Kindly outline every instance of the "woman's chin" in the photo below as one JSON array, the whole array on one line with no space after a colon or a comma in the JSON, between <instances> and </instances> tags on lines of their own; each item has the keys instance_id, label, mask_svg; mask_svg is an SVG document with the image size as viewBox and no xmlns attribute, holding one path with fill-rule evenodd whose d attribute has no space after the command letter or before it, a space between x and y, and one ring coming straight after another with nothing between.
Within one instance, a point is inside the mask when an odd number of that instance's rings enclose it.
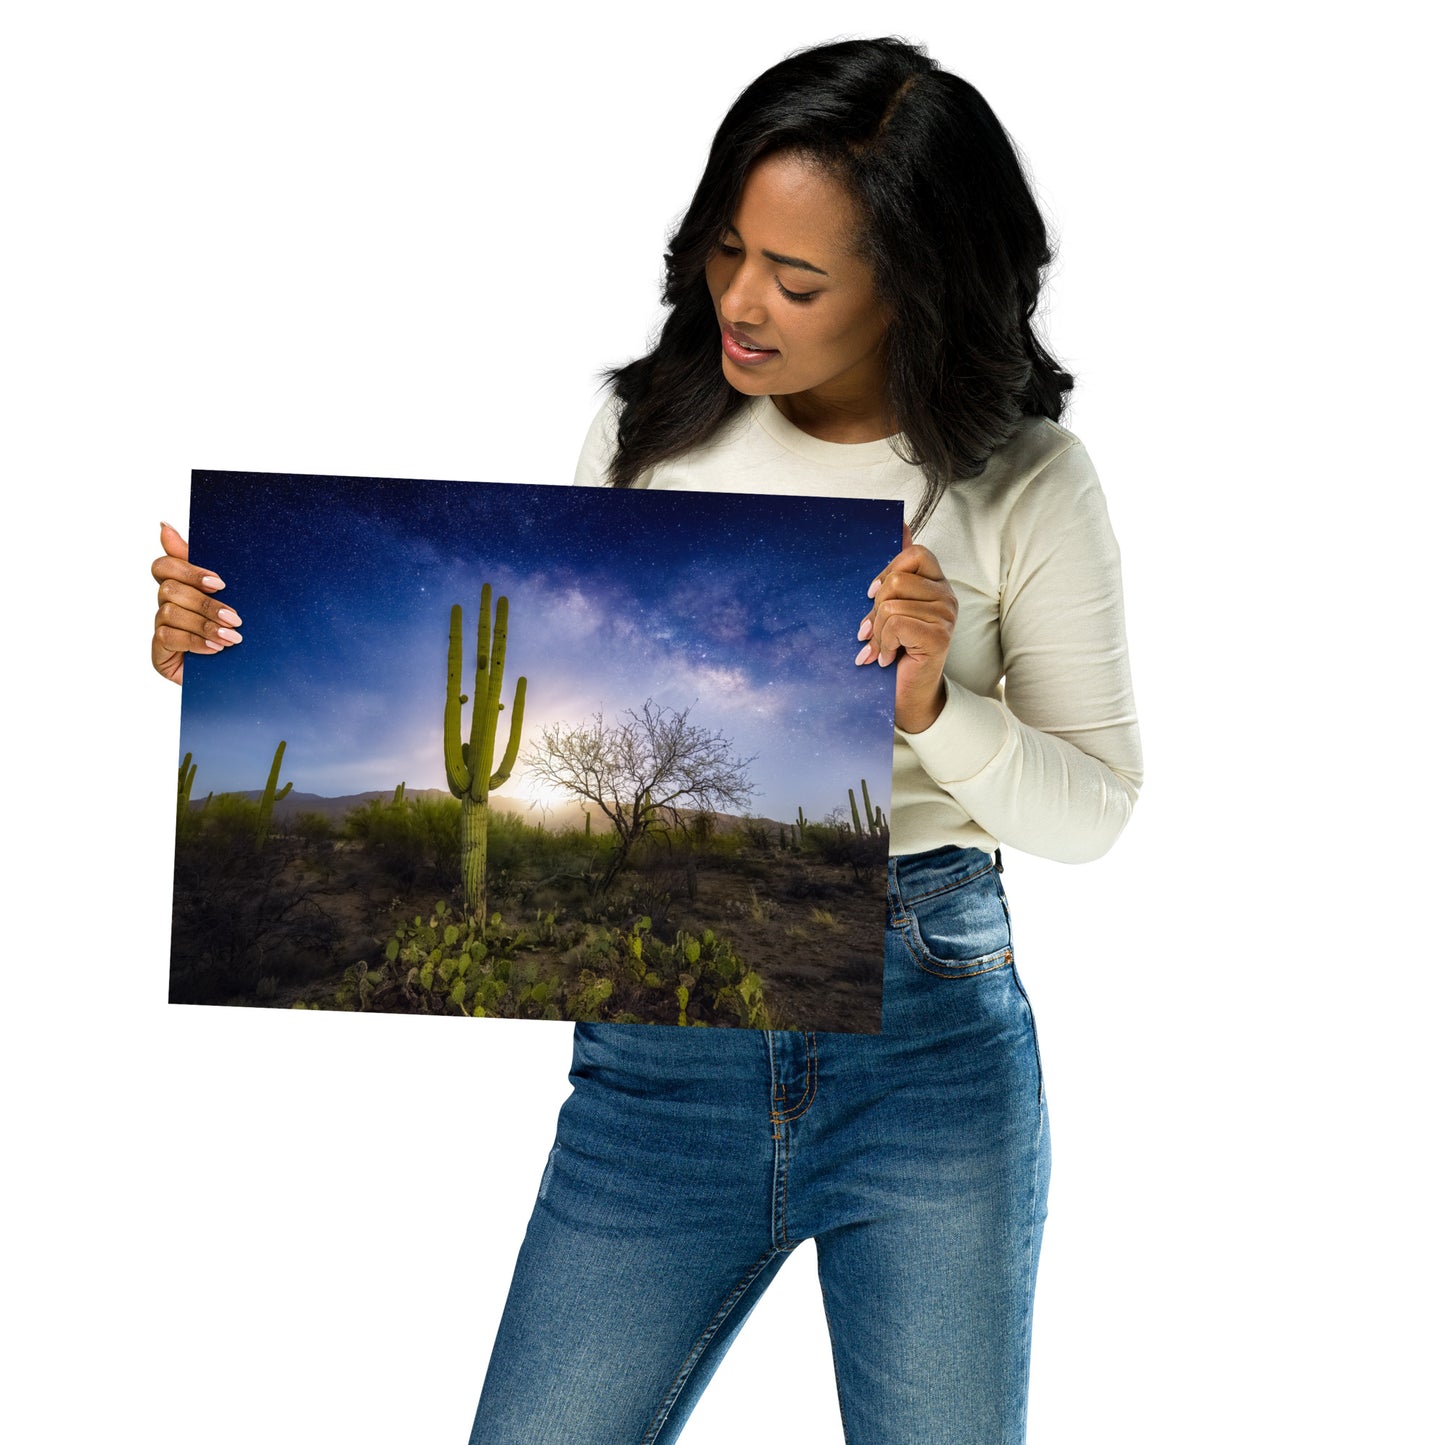
<instances>
[{"instance_id":1,"label":"woman's chin","mask_svg":"<svg viewBox=\"0 0 1445 1445\"><path fill-rule=\"evenodd\" d=\"M772 395L777 385L756 372L744 367L734 365L725 358L722 369L726 380L734 389L748 396Z\"/></svg>"}]
</instances>

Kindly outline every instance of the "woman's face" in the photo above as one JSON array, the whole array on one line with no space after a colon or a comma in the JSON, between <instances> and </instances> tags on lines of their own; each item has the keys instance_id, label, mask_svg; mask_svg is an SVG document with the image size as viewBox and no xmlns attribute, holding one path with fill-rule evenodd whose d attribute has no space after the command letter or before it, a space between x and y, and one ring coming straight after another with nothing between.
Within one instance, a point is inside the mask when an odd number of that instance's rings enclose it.
<instances>
[{"instance_id":1,"label":"woman's face","mask_svg":"<svg viewBox=\"0 0 1445 1445\"><path fill-rule=\"evenodd\" d=\"M859 217L850 196L817 166L795 156L775 155L758 162L747 176L737 209L705 271L721 332L722 368L729 383L743 394L793 398L795 406L782 405L785 413L876 418L884 408L884 342L888 319L875 291L871 269L853 250Z\"/></svg>"}]
</instances>

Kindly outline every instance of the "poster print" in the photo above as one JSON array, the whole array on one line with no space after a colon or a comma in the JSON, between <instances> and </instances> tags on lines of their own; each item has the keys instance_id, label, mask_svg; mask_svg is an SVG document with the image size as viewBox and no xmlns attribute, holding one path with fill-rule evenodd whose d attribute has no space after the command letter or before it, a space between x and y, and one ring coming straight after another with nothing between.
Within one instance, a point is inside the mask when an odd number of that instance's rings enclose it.
<instances>
[{"instance_id":1,"label":"poster print","mask_svg":"<svg viewBox=\"0 0 1445 1445\"><path fill-rule=\"evenodd\" d=\"M183 691L170 987L171 1002L661 1024L876 1032L880 1028L894 684L891 670L853 665L869 583L900 545L902 505L860 500L203 471L192 474L191 554L225 579L224 601L242 616L242 643L187 666Z\"/></svg>"}]
</instances>

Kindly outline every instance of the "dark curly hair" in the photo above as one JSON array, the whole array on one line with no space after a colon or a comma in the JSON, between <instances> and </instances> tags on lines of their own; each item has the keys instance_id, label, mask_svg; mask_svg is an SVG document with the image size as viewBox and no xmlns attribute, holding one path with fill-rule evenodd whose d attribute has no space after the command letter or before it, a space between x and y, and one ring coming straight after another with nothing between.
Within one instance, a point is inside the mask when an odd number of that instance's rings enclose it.
<instances>
[{"instance_id":1,"label":"dark curly hair","mask_svg":"<svg viewBox=\"0 0 1445 1445\"><path fill-rule=\"evenodd\" d=\"M696 193L668 245L663 301L669 310L653 350L605 374L620 401L618 445L608 478L613 486L629 487L648 469L707 440L748 399L729 385L720 366L719 332L704 270L738 204L747 172L767 154L790 153L811 157L849 192L862 218L860 244L881 301L892 313L887 345L886 400L901 432L895 446L926 478L925 498L912 523L920 526L950 483L976 475L1027 414L1058 419L1073 382L1035 336L1033 319L1045 269L1052 259L1046 228L1011 140L977 90L901 38L838 41L796 53L762 74L737 99L719 127Z\"/></svg>"}]
</instances>

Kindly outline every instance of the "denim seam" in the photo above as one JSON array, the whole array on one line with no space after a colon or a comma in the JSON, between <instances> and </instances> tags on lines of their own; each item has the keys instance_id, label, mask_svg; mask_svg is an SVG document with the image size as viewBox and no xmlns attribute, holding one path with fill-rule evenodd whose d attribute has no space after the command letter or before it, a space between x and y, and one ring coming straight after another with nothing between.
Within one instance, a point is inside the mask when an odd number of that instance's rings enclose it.
<instances>
[{"instance_id":1,"label":"denim seam","mask_svg":"<svg viewBox=\"0 0 1445 1445\"><path fill-rule=\"evenodd\" d=\"M1039 1172L1041 1164L1044 1120L1042 1070L1039 1066L1039 1110L1035 1133L1034 1156L1029 1198L1027 1251L1024 1257L1024 1268L1030 1272L1023 1295L1024 1303L1018 1324L1019 1337L1015 1345L1015 1358L1027 1359L1031 1348L1031 1323L1032 1303L1036 1281L1033 1277L1039 1189ZM1028 1393L1026 1383L1018 1408L1017 1437L1021 1442L1026 1438ZM1036 1060L1038 1056L1037 1037L1034 1029ZM1031 1030L1032 1026L1032 1011L1030 1006ZM1027 1365L1024 1378L1027 1383Z\"/></svg>"},{"instance_id":2,"label":"denim seam","mask_svg":"<svg viewBox=\"0 0 1445 1445\"><path fill-rule=\"evenodd\" d=\"M960 960L954 963L935 958L921 947L921 939L916 944L913 935L916 930L916 922L910 921L914 924L911 928L902 930L903 941L920 969L936 977L958 979L974 977L1008 966L1014 961L1012 948L1009 944L1004 949L969 960Z\"/></svg>"},{"instance_id":3,"label":"denim seam","mask_svg":"<svg viewBox=\"0 0 1445 1445\"><path fill-rule=\"evenodd\" d=\"M787 1204L788 1186L791 1158L791 1137L784 1126L781 1133L775 1133L775 1185L773 1203L773 1228L774 1246L780 1248L791 1248L787 1230ZM781 1168L776 1167L781 1158Z\"/></svg>"},{"instance_id":4,"label":"denim seam","mask_svg":"<svg viewBox=\"0 0 1445 1445\"><path fill-rule=\"evenodd\" d=\"M843 1382L838 1360L838 1343L829 1306L827 1289L823 1285L820 1272L820 1293L825 1315L825 1321L829 1334L836 1392L845 1445L851 1445L852 1439L849 1430L844 1395Z\"/></svg>"},{"instance_id":5,"label":"denim seam","mask_svg":"<svg viewBox=\"0 0 1445 1445\"><path fill-rule=\"evenodd\" d=\"M985 866L961 879L953 881L920 894L903 896L900 883L899 897L903 905L909 905L927 900L966 885L991 872L996 872L995 864L990 862Z\"/></svg>"},{"instance_id":6,"label":"denim seam","mask_svg":"<svg viewBox=\"0 0 1445 1445\"><path fill-rule=\"evenodd\" d=\"M1044 1099L1044 1086L1041 1049L1039 1044L1036 1020L1030 999L1016 971L1013 979L1014 985L1023 1001L1029 1020L1031 1037L1033 1042L1038 1080L1038 1102L1042 1110Z\"/></svg>"},{"instance_id":7,"label":"denim seam","mask_svg":"<svg viewBox=\"0 0 1445 1445\"><path fill-rule=\"evenodd\" d=\"M774 1123L791 1121L800 1117L810 1109L816 1097L817 1074L816 1063L816 1036L811 1030L805 1034L805 1043L807 1050L805 1082L804 1090L797 1104L787 1108L771 1111L771 1118ZM785 1100L786 1094L779 1084L779 1091Z\"/></svg>"},{"instance_id":8,"label":"denim seam","mask_svg":"<svg viewBox=\"0 0 1445 1445\"><path fill-rule=\"evenodd\" d=\"M681 1391L705 1349L731 1313L737 1302L775 1255L784 1252L774 1247L768 1249L734 1287L705 1328L672 1381L669 1391L643 1437L639 1445L652 1445L661 1429L665 1425Z\"/></svg>"}]
</instances>

